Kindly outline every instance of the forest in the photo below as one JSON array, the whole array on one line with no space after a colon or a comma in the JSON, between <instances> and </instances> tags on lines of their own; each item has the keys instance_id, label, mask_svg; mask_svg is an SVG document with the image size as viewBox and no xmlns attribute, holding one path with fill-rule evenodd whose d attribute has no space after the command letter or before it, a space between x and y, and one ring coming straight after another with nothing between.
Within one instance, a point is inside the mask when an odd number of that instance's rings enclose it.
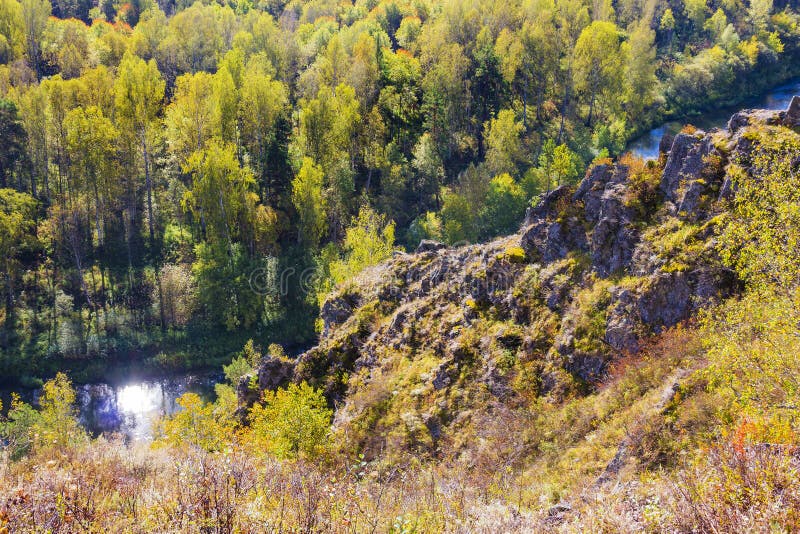
<instances>
[{"instance_id":1,"label":"forest","mask_svg":"<svg viewBox=\"0 0 800 534\"><path fill-rule=\"evenodd\" d=\"M620 154L629 140L661 120L736 101L798 73L798 17L793 3L678 0L526 0L522 2L358 0L199 2L1 0L0 7L0 250L3 256L0 376L7 382L39 383L37 378L68 367L85 379L101 375L108 360L141 361L151 369L199 367L224 363L250 338L302 348L314 340L317 308L329 290L361 269L428 238L449 243L476 242L514 231L541 193L579 180L589 162Z\"/></svg>"}]
</instances>

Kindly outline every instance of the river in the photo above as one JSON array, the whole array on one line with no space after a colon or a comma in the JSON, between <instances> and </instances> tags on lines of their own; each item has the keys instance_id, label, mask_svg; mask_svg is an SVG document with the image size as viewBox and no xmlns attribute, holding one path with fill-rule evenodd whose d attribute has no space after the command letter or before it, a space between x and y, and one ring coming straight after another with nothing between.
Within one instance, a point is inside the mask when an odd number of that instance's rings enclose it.
<instances>
[{"instance_id":1,"label":"river","mask_svg":"<svg viewBox=\"0 0 800 534\"><path fill-rule=\"evenodd\" d=\"M683 121L671 121L665 123L630 143L627 149L635 155L648 159L657 159L659 144L665 134L677 134L686 123L704 130L709 130L713 128L725 128L731 116L742 109L764 109L775 110L786 109L794 95L800 95L800 77L787 83L772 89L761 95L747 99L735 106L721 108L696 116L688 118Z\"/></svg>"},{"instance_id":2,"label":"river","mask_svg":"<svg viewBox=\"0 0 800 534\"><path fill-rule=\"evenodd\" d=\"M186 392L196 393L206 400L212 400L214 396L214 385L224 379L221 372L170 374L157 379L131 378L117 382L85 384L76 384L77 410L80 422L92 436L97 436L104 433L116 433L122 435L128 442L149 441L153 438L153 425L158 418L167 415L171 415L177 411L177 399ZM40 390L17 390L25 402L37 404ZM5 389L1 394L4 406L8 406L10 391Z\"/></svg>"}]
</instances>

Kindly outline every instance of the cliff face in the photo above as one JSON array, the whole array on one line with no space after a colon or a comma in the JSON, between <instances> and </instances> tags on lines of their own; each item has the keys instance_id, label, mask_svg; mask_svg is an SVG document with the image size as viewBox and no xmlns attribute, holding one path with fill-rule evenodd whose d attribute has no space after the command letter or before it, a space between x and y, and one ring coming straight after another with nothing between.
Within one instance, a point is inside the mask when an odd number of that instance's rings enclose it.
<instances>
[{"instance_id":1,"label":"cliff face","mask_svg":"<svg viewBox=\"0 0 800 534\"><path fill-rule=\"evenodd\" d=\"M638 351L643 340L694 316L699 310L740 290L740 283L721 263L714 248L715 230L734 192L725 176L728 163L745 164L753 145L746 133L749 128L778 125L798 126L791 107L789 112L746 111L732 117L728 131L701 132L688 129L676 136L658 162L643 162L629 158L595 164L577 187L556 188L529 210L519 233L484 244L450 248L425 241L415 254L397 253L393 258L362 273L330 296L320 311L324 327L319 343L291 364L266 360L259 373L260 388L273 388L288 380L306 381L323 388L336 409L335 427L346 434L352 447L373 456L382 453L422 452L440 455L459 455L494 432L511 431L517 410L536 403L558 404L567 398L590 394L603 380L610 363ZM242 387L242 400L252 399Z\"/></svg>"}]
</instances>

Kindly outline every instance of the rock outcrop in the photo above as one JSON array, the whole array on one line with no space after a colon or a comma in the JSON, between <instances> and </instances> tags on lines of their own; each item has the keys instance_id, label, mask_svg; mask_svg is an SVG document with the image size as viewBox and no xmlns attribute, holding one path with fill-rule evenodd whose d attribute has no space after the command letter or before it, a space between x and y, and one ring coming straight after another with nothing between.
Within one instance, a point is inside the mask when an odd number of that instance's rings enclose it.
<instances>
[{"instance_id":1,"label":"rock outcrop","mask_svg":"<svg viewBox=\"0 0 800 534\"><path fill-rule=\"evenodd\" d=\"M398 254L335 291L321 308L323 331L318 345L301 355L293 368L266 361L258 373L259 387L272 387L287 380L307 381L323 389L336 410L335 426L351 428L364 450L399 447L433 450L449 429L468 425L477 415L473 408L532 396L557 397L601 379L609 363L621 355L638 351L644 338L662 332L741 288L737 279L722 266L713 243L718 216L734 193L726 179L726 167L734 160L740 165L751 148L742 132L751 126L796 120L797 105L786 113L745 112L732 117L729 132L678 133L661 162L619 164L603 163L592 167L577 187L562 186L546 194L536 206L528 210L520 233L480 245L450 248L435 242L422 242L414 254ZM380 426L382 420L403 421L403 434Z\"/></svg>"}]
</instances>

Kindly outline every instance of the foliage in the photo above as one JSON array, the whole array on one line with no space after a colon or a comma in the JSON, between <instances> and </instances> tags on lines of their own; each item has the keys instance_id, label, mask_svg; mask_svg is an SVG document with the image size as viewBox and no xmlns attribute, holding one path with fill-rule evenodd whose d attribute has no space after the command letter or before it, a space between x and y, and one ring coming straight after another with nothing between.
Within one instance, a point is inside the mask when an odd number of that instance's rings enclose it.
<instances>
[{"instance_id":1,"label":"foliage","mask_svg":"<svg viewBox=\"0 0 800 534\"><path fill-rule=\"evenodd\" d=\"M264 394L263 403L254 405L249 414L252 428L251 435L254 446L281 459L306 458L313 458L321 454L325 448L332 412L328 409L326 400L321 393L305 383L291 384L286 388Z\"/></svg>"},{"instance_id":2,"label":"foliage","mask_svg":"<svg viewBox=\"0 0 800 534\"><path fill-rule=\"evenodd\" d=\"M177 400L177 404L181 408L176 414L162 422L158 431L160 435L156 444L194 448L207 451L219 451L226 447L236 425L232 415L236 406L234 393L232 406L229 397L220 394L217 403L206 403L196 393L186 393Z\"/></svg>"},{"instance_id":3,"label":"foliage","mask_svg":"<svg viewBox=\"0 0 800 534\"><path fill-rule=\"evenodd\" d=\"M394 249L394 223L381 216L368 207L363 207L359 212L358 217L353 219L352 224L346 231L346 236L342 246L344 254L341 260L337 260L330 264L329 270L331 278L331 287L340 284L354 277L364 269L377 264L389 257Z\"/></svg>"},{"instance_id":4,"label":"foliage","mask_svg":"<svg viewBox=\"0 0 800 534\"><path fill-rule=\"evenodd\" d=\"M720 250L724 261L754 288L776 287L790 290L800 285L800 244L798 240L800 229L800 184L795 162L800 150L796 136L781 132L765 132L752 134L757 136L759 144L749 163L753 166L752 175L743 172L740 166L730 166L728 175L737 191L733 201L733 211L723 225L720 236Z\"/></svg>"}]
</instances>

